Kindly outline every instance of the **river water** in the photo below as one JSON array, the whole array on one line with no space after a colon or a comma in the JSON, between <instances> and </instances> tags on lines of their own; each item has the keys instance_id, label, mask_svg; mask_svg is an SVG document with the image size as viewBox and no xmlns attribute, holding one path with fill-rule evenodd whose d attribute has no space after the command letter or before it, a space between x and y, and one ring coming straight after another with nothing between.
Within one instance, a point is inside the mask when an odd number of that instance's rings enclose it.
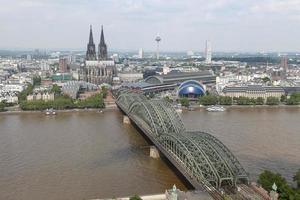
<instances>
[{"instance_id":1,"label":"river water","mask_svg":"<svg viewBox=\"0 0 300 200\"><path fill-rule=\"evenodd\" d=\"M185 191L186 187L165 162L160 159L153 159L148 156L148 148L145 140L134 127L122 123L122 114L117 110L109 110L102 113L92 112L86 112L60 113L56 116L45 116L41 113L19 114L0 114L0 199L13 200L17 199L32 200L38 199L49 200L71 199L76 200L99 198L105 198L117 196L127 196L133 194L143 194L162 193L174 184ZM259 172L264 169L271 169L283 174L289 181L300 165L300 108L230 108L226 112L214 113L209 113L203 110L184 112L182 116L187 128L193 130L203 130L213 134L229 147L249 173L251 178L255 180Z\"/></svg>"}]
</instances>

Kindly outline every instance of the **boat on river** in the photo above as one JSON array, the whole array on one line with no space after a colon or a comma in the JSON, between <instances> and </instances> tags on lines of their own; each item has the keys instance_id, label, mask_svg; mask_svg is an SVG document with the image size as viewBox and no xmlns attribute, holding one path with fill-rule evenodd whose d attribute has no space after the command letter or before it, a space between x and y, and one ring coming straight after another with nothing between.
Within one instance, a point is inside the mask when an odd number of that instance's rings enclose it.
<instances>
[{"instance_id":1,"label":"boat on river","mask_svg":"<svg viewBox=\"0 0 300 200\"><path fill-rule=\"evenodd\" d=\"M56 111L52 108L50 109L46 109L45 114L48 115L56 115Z\"/></svg>"},{"instance_id":2,"label":"boat on river","mask_svg":"<svg viewBox=\"0 0 300 200\"><path fill-rule=\"evenodd\" d=\"M226 110L224 107L220 106L211 106L205 109L208 111L211 112L222 112Z\"/></svg>"}]
</instances>

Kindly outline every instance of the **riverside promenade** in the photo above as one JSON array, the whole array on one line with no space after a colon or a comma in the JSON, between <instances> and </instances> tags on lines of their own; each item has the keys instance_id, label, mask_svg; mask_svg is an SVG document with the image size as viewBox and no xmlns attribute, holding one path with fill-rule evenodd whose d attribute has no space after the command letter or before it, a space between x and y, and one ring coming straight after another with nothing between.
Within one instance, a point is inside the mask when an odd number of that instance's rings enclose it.
<instances>
[{"instance_id":1,"label":"riverside promenade","mask_svg":"<svg viewBox=\"0 0 300 200\"><path fill-rule=\"evenodd\" d=\"M189 191L187 192L181 191L175 188L175 193L173 189L169 190L165 190L167 191L163 194L158 194L139 196L144 200L174 200L172 199L181 200L200 200L198 199L205 200L213 200L213 198L205 192L195 191ZM94 200L128 200L131 198L129 197L120 197L118 198L97 199L91 199Z\"/></svg>"},{"instance_id":2,"label":"riverside promenade","mask_svg":"<svg viewBox=\"0 0 300 200\"><path fill-rule=\"evenodd\" d=\"M142 196L140 197L144 200L166 200L166 195L164 194L158 194L154 195L150 195ZM128 200L131 198L129 197L119 197L121 198L106 199L91 199L94 200Z\"/></svg>"}]
</instances>

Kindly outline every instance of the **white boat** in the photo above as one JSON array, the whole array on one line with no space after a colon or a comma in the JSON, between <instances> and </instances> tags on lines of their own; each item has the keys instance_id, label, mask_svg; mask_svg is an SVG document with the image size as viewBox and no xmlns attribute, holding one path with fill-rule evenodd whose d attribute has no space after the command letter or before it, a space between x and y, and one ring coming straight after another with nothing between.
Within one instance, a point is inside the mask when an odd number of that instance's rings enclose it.
<instances>
[{"instance_id":1,"label":"white boat","mask_svg":"<svg viewBox=\"0 0 300 200\"><path fill-rule=\"evenodd\" d=\"M205 109L208 111L211 112L222 112L226 110L224 107L220 106L211 106Z\"/></svg>"},{"instance_id":2,"label":"white boat","mask_svg":"<svg viewBox=\"0 0 300 200\"><path fill-rule=\"evenodd\" d=\"M46 115L50 115L51 114L48 108L45 113Z\"/></svg>"},{"instance_id":3,"label":"white boat","mask_svg":"<svg viewBox=\"0 0 300 200\"><path fill-rule=\"evenodd\" d=\"M51 107L50 112L52 115L56 115L56 113L54 109L52 108Z\"/></svg>"},{"instance_id":4,"label":"white boat","mask_svg":"<svg viewBox=\"0 0 300 200\"><path fill-rule=\"evenodd\" d=\"M45 114L48 115L56 115L56 113L54 109L52 108L50 109L46 109L46 110Z\"/></svg>"}]
</instances>

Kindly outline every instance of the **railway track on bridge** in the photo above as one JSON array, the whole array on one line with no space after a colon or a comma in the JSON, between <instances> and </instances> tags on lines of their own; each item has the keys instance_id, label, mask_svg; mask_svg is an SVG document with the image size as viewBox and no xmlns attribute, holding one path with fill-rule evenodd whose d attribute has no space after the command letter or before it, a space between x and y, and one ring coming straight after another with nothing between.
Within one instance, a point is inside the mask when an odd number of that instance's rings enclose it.
<instances>
[{"instance_id":1,"label":"railway track on bridge","mask_svg":"<svg viewBox=\"0 0 300 200\"><path fill-rule=\"evenodd\" d=\"M158 149L180 172L191 184L197 190L207 191L213 198L218 200L224 198L219 189L228 184L235 188L237 182L248 182L248 175L237 159L223 143L209 133L198 131L186 131L185 127L180 117L173 107L168 103L161 100L149 100L142 94L126 90L118 90L115 95L117 99L116 104L123 113L128 116L133 123L145 134Z\"/></svg>"}]
</instances>

